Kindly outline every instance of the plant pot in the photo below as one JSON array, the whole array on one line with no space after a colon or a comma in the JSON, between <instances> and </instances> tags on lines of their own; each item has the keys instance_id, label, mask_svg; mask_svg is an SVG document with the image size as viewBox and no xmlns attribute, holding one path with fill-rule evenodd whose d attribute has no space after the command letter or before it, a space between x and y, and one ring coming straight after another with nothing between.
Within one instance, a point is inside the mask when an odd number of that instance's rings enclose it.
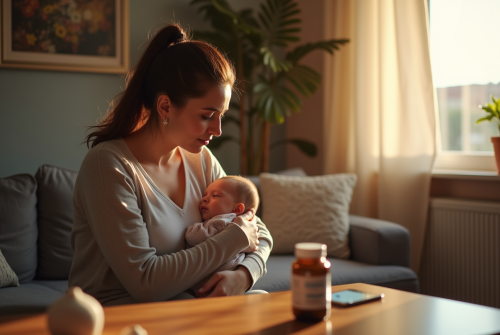
<instances>
[{"instance_id":1,"label":"plant pot","mask_svg":"<svg viewBox=\"0 0 500 335\"><path fill-rule=\"evenodd\" d=\"M500 137L491 137L491 142L493 143L495 158L497 170L497 172L500 176Z\"/></svg>"}]
</instances>

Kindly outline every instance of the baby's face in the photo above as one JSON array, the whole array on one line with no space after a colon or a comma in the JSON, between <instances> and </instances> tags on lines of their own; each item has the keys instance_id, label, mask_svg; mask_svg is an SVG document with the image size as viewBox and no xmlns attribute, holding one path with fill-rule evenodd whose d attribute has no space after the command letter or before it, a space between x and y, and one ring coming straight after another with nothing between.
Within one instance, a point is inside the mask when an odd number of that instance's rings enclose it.
<instances>
[{"instance_id":1,"label":"baby's face","mask_svg":"<svg viewBox=\"0 0 500 335\"><path fill-rule=\"evenodd\" d=\"M217 215L232 213L238 204L234 199L233 195L236 190L235 186L230 180L218 179L209 185L205 191L201 202L200 209L203 220L207 220Z\"/></svg>"}]
</instances>

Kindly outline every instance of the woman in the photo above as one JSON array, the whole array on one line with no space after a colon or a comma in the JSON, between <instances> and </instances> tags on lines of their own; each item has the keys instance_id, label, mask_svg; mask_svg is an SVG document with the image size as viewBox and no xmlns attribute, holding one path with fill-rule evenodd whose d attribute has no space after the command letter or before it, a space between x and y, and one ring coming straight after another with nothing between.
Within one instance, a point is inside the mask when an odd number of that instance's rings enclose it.
<instances>
[{"instance_id":1,"label":"woman","mask_svg":"<svg viewBox=\"0 0 500 335\"><path fill-rule=\"evenodd\" d=\"M228 106L235 78L232 66L214 47L199 41L189 41L179 26L169 25L160 30L151 41L139 62L127 79L127 86L104 119L87 137L87 144L92 147L83 161L75 186L74 201L75 218L72 233L74 256L68 286L78 286L106 305L194 298L184 291L243 250L250 252L236 270L216 273L197 293L197 297L244 294L266 272L265 263L270 253L272 239L264 224L250 212L238 217L223 232L192 248L184 250L184 235L186 227L201 220L199 205L205 188L213 181L225 175L219 163L206 147L212 137L221 135L220 120Z\"/></svg>"}]
</instances>

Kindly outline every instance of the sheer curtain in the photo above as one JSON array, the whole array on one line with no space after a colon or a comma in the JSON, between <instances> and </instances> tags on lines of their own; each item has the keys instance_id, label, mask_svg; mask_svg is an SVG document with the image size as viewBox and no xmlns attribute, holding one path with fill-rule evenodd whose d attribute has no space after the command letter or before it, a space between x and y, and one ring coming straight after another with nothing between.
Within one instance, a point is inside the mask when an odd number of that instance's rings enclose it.
<instances>
[{"instance_id":1,"label":"sheer curtain","mask_svg":"<svg viewBox=\"0 0 500 335\"><path fill-rule=\"evenodd\" d=\"M355 190L350 213L393 221L408 228L411 235L411 268L418 271L426 224L431 170L435 154L435 104L430 62L427 0L336 0L326 2L326 36L332 38L349 38L351 42L331 59L327 59L325 86L330 94L325 94L329 108L325 114L325 173L355 172L358 176L358 183Z\"/></svg>"}]
</instances>

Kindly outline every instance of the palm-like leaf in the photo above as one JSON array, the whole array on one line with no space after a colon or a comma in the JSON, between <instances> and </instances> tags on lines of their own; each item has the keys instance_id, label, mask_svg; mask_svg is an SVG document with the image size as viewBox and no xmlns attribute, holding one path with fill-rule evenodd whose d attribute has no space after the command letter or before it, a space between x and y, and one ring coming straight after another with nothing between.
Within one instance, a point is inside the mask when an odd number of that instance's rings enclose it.
<instances>
[{"instance_id":1,"label":"palm-like leaf","mask_svg":"<svg viewBox=\"0 0 500 335\"><path fill-rule=\"evenodd\" d=\"M334 50L339 50L339 46L345 44L350 40L344 39L332 39L334 40L321 41L314 43L309 43L302 45L297 46L286 54L286 59L291 62L296 63L303 57L309 53L315 50L323 50L333 55Z\"/></svg>"},{"instance_id":2,"label":"palm-like leaf","mask_svg":"<svg viewBox=\"0 0 500 335\"><path fill-rule=\"evenodd\" d=\"M273 52L268 48L266 47L262 47L261 52L263 56L263 61L264 65L270 66L274 73L275 72L284 72L288 71L292 67L292 63L291 62L287 60L283 60L275 56Z\"/></svg>"},{"instance_id":3,"label":"palm-like leaf","mask_svg":"<svg viewBox=\"0 0 500 335\"><path fill-rule=\"evenodd\" d=\"M192 0L191 5L201 4L198 11L203 14L205 19L209 21L214 29L223 34L234 34L240 31L245 31L243 37L248 37L252 40L256 39L260 41L259 37L260 35L258 31L259 26L253 15L253 11L250 9L244 9L239 13L234 11L229 5L226 0Z\"/></svg>"},{"instance_id":4,"label":"palm-like leaf","mask_svg":"<svg viewBox=\"0 0 500 335\"><path fill-rule=\"evenodd\" d=\"M228 16L232 19L235 26L239 29L243 30L246 34L256 33L254 26L246 21L245 17L234 11L232 9L229 5L225 0L211 0L214 7L220 12Z\"/></svg>"},{"instance_id":5,"label":"palm-like leaf","mask_svg":"<svg viewBox=\"0 0 500 335\"><path fill-rule=\"evenodd\" d=\"M284 123L284 117L290 115L290 111L299 112L301 103L297 96L289 89L284 85L277 82L271 82L261 75L257 84L255 85L254 90L258 95L257 99L256 106L260 113L261 118L272 123L279 124Z\"/></svg>"},{"instance_id":6,"label":"palm-like leaf","mask_svg":"<svg viewBox=\"0 0 500 335\"><path fill-rule=\"evenodd\" d=\"M266 2L261 4L261 13L258 15L262 25L266 32L266 46L270 47L274 46L287 47L290 42L297 42L301 39L297 35L301 30L298 24L302 21L298 18L298 14L301 12L297 4L291 0L267 0Z\"/></svg>"},{"instance_id":7,"label":"palm-like leaf","mask_svg":"<svg viewBox=\"0 0 500 335\"><path fill-rule=\"evenodd\" d=\"M214 4L214 0L194 0L189 4L194 5L202 4L197 10L203 15L205 20L209 21L214 29L224 34L231 33L234 31L234 24L233 20L230 16L225 13L220 11ZM220 6L227 6L226 0L217 0L218 4L219 2L224 3Z\"/></svg>"},{"instance_id":8,"label":"palm-like leaf","mask_svg":"<svg viewBox=\"0 0 500 335\"><path fill-rule=\"evenodd\" d=\"M263 57L263 63L271 68L273 72L287 72L291 67L291 62L285 59L281 59L274 54L272 50L273 47L287 47L290 42L299 42L298 34L301 30L298 25L301 21L298 17L300 10L295 2L291 0L269 0L261 4L261 11L258 15L262 26L263 46L260 50Z\"/></svg>"},{"instance_id":9,"label":"palm-like leaf","mask_svg":"<svg viewBox=\"0 0 500 335\"><path fill-rule=\"evenodd\" d=\"M294 65L292 70L282 75L283 78L290 83L305 97L309 96L315 92L317 88L321 83L321 75L310 67L303 65Z\"/></svg>"},{"instance_id":10,"label":"palm-like leaf","mask_svg":"<svg viewBox=\"0 0 500 335\"><path fill-rule=\"evenodd\" d=\"M300 112L301 102L295 93L284 85L283 80L285 80L292 84L303 96L308 96L314 93L321 82L321 75L309 67L302 65L294 65L291 70L287 72L283 72L273 81L268 80L262 76L254 87L254 91L257 95L257 101L256 106L260 111L260 115L262 119L269 121L273 123L280 124L284 122L284 116L290 116L289 111Z\"/></svg>"}]
</instances>

